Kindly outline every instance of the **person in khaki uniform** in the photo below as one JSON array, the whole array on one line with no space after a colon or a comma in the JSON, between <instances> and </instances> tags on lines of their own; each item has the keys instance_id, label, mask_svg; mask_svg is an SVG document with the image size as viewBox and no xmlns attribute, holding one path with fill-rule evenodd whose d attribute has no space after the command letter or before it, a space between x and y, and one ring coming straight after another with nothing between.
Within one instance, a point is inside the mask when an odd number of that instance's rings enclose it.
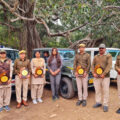
<instances>
[{"instance_id":1,"label":"person in khaki uniform","mask_svg":"<svg viewBox=\"0 0 120 120\"><path fill-rule=\"evenodd\" d=\"M93 107L93 108L97 108L101 106L102 106L101 102L101 98L102 92L103 91L103 111L106 112L108 111L108 107L109 95L110 77L109 78L110 74L110 70L112 66L112 57L111 55L106 53L106 48L105 44L100 44L99 49L99 54L94 57L92 65L92 71L94 78L94 83L96 98L96 103ZM98 65L100 69L101 68L103 72L102 72L100 73L102 74L98 75L95 69L97 68Z\"/></svg>"},{"instance_id":2,"label":"person in khaki uniform","mask_svg":"<svg viewBox=\"0 0 120 120\"><path fill-rule=\"evenodd\" d=\"M27 99L28 87L30 75L31 70L30 67L30 62L26 57L26 51L22 50L20 51L19 52L19 57L21 58L16 59L14 65L14 71L16 75L15 78L16 93L17 103L18 101L17 108L20 108L22 103L24 106L28 106ZM28 72L28 76L27 74L26 78L23 78L22 73L21 75L21 71L22 69L26 69ZM23 91L22 89L23 93L23 98L21 98L21 91L23 85Z\"/></svg>"},{"instance_id":3,"label":"person in khaki uniform","mask_svg":"<svg viewBox=\"0 0 120 120\"><path fill-rule=\"evenodd\" d=\"M6 72L6 76L7 75L9 79L7 83L6 84L2 84L1 80L0 83L0 113L4 108L7 112L8 111L10 110L9 106L11 97L11 82L13 69L12 65L12 61L6 57L6 51L2 50L0 52L0 76L5 72Z\"/></svg>"},{"instance_id":4,"label":"person in khaki uniform","mask_svg":"<svg viewBox=\"0 0 120 120\"><path fill-rule=\"evenodd\" d=\"M74 61L74 71L76 78L77 85L78 91L78 97L79 99L76 104L77 106L81 104L83 105L81 106L86 106L87 102L86 102L88 94L88 75L90 68L91 63L90 56L89 54L85 52L85 44L80 44L79 47L79 51L81 51L77 54L76 55ZM82 77L81 75L80 78L76 70L78 66L81 66L84 70L85 71ZM83 90L82 92L82 88L83 86Z\"/></svg>"},{"instance_id":5,"label":"person in khaki uniform","mask_svg":"<svg viewBox=\"0 0 120 120\"><path fill-rule=\"evenodd\" d=\"M31 66L32 74L31 89L31 95L33 102L33 104L37 104L37 102L43 103L42 102L44 101L40 98L42 98L43 92L45 81L45 77L46 69L45 60L44 59L40 57L40 53L41 52L37 51L35 53L35 57L37 58L33 58L31 61ZM40 67L43 71L43 72L42 76L38 76L36 73L36 69Z\"/></svg>"},{"instance_id":6,"label":"person in khaki uniform","mask_svg":"<svg viewBox=\"0 0 120 120\"><path fill-rule=\"evenodd\" d=\"M120 100L120 55L118 55L117 58L115 66L115 69L118 73L117 78L117 82L118 94ZM119 107L117 111L115 112L119 114L120 114L120 107ZM120 102L119 101L119 106L120 106Z\"/></svg>"}]
</instances>

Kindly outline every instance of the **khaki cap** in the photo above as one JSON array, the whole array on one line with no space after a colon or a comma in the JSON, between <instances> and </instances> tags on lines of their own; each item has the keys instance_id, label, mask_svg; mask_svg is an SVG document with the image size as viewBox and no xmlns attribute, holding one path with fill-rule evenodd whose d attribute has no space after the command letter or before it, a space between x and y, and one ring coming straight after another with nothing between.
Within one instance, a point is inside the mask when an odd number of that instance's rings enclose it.
<instances>
[{"instance_id":1,"label":"khaki cap","mask_svg":"<svg viewBox=\"0 0 120 120\"><path fill-rule=\"evenodd\" d=\"M20 52L19 50L19 54L26 54L26 51L25 50L21 50Z\"/></svg>"},{"instance_id":2,"label":"khaki cap","mask_svg":"<svg viewBox=\"0 0 120 120\"><path fill-rule=\"evenodd\" d=\"M4 50L0 50L0 54L3 53L7 54L6 53L6 51Z\"/></svg>"},{"instance_id":3,"label":"khaki cap","mask_svg":"<svg viewBox=\"0 0 120 120\"><path fill-rule=\"evenodd\" d=\"M79 47L85 47L87 45L84 44L80 44Z\"/></svg>"}]
</instances>

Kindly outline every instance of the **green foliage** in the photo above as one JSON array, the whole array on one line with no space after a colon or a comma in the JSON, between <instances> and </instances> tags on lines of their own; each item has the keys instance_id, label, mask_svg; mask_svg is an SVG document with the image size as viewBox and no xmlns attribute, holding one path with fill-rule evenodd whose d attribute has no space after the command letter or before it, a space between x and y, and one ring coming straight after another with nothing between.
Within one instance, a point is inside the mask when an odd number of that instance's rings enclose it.
<instances>
[{"instance_id":1,"label":"green foliage","mask_svg":"<svg viewBox=\"0 0 120 120\"><path fill-rule=\"evenodd\" d=\"M49 47L67 47L70 45L69 42L74 42L83 38L89 34L89 32L93 34L92 38L94 39L98 39L104 37L105 39L105 43L106 43L108 47L120 47L120 45L115 43L120 42L120 37L119 32L116 31L115 26L114 27L112 23L116 23L115 24L119 29L120 25L120 13L119 9L112 9L108 10L104 9L105 7L109 5L120 6L120 1L118 0L67 0L37 0L36 7L35 11L34 12L37 17L40 17L44 19L53 33L58 32L65 31L81 25L87 22L89 23L84 27L72 33L67 37L58 37L52 38L47 35L46 30L43 25L39 25L39 24L36 25L40 35L40 37L44 46ZM16 47L16 45L14 46L14 42L17 41L16 43L20 43L19 42L16 36L20 33L19 32L9 33L9 31L7 27L1 26L0 29L0 40L2 44L2 42L5 44L3 39L5 39L7 44L9 40L10 41L9 45ZM7 16L4 15L4 11L0 11L0 21L4 22L5 18L6 16L7 18L8 20L15 17L9 12L7 12ZM24 23L20 21L16 21L18 22L12 23L13 26L21 28L24 24ZM31 3L35 1L31 0Z\"/></svg>"}]
</instances>

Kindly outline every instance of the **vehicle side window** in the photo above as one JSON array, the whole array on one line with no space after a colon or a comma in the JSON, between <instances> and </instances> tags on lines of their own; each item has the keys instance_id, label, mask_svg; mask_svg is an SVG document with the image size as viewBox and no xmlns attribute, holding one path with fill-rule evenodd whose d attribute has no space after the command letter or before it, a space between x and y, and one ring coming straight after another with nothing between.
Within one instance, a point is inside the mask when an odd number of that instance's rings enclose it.
<instances>
[{"instance_id":1,"label":"vehicle side window","mask_svg":"<svg viewBox=\"0 0 120 120\"><path fill-rule=\"evenodd\" d=\"M100 52L98 51L94 51L94 56L98 54Z\"/></svg>"},{"instance_id":2,"label":"vehicle side window","mask_svg":"<svg viewBox=\"0 0 120 120\"><path fill-rule=\"evenodd\" d=\"M120 52L117 54L120 55Z\"/></svg>"},{"instance_id":3,"label":"vehicle side window","mask_svg":"<svg viewBox=\"0 0 120 120\"><path fill-rule=\"evenodd\" d=\"M69 50L60 50L58 51L60 55L63 60L70 60L74 59L75 53L75 52L71 50L67 51Z\"/></svg>"},{"instance_id":4,"label":"vehicle side window","mask_svg":"<svg viewBox=\"0 0 120 120\"><path fill-rule=\"evenodd\" d=\"M46 64L50 55L50 51L46 50L44 51L42 51L41 56L43 58L44 58Z\"/></svg>"},{"instance_id":5,"label":"vehicle side window","mask_svg":"<svg viewBox=\"0 0 120 120\"><path fill-rule=\"evenodd\" d=\"M17 51L15 51L15 58L16 60L19 56Z\"/></svg>"},{"instance_id":6,"label":"vehicle side window","mask_svg":"<svg viewBox=\"0 0 120 120\"><path fill-rule=\"evenodd\" d=\"M14 62L17 57L18 59L18 52L13 50L6 50L7 52L7 57L9 58Z\"/></svg>"},{"instance_id":7,"label":"vehicle side window","mask_svg":"<svg viewBox=\"0 0 120 120\"><path fill-rule=\"evenodd\" d=\"M113 51L115 50L111 50L107 52L110 53L112 55L112 59L115 60L116 60L117 55L119 54L117 50Z\"/></svg>"},{"instance_id":8,"label":"vehicle side window","mask_svg":"<svg viewBox=\"0 0 120 120\"><path fill-rule=\"evenodd\" d=\"M91 55L91 51L86 51L87 53Z\"/></svg>"}]
</instances>

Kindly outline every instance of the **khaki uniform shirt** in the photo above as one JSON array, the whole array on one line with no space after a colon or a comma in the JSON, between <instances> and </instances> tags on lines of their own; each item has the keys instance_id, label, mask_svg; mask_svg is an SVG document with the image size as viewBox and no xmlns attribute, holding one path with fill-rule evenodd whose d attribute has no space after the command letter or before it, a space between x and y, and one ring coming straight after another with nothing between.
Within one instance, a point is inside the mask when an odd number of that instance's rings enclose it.
<instances>
[{"instance_id":1,"label":"khaki uniform shirt","mask_svg":"<svg viewBox=\"0 0 120 120\"><path fill-rule=\"evenodd\" d=\"M31 66L32 74L35 74L35 72L36 68L40 67L44 70L43 71L44 76L46 72L46 68L45 61L43 58L33 58L31 61ZM32 82L31 80L32 84L44 84L45 83L45 75L43 78L41 77L35 78L34 75L32 75Z\"/></svg>"},{"instance_id":2,"label":"khaki uniform shirt","mask_svg":"<svg viewBox=\"0 0 120 120\"><path fill-rule=\"evenodd\" d=\"M74 64L74 69L73 67L74 71L75 74L76 71L76 69L79 65L80 66L84 69L86 69L84 70L88 73L90 69L91 62L90 55L87 53L85 52L82 54L79 53L75 55Z\"/></svg>"},{"instance_id":3,"label":"khaki uniform shirt","mask_svg":"<svg viewBox=\"0 0 120 120\"><path fill-rule=\"evenodd\" d=\"M29 71L30 74L31 70L30 65L30 61L27 59L26 58L23 62L20 58L18 59L16 59L14 63L14 70L15 74L18 74L16 75L20 74L20 72L21 68L25 68L24 67Z\"/></svg>"},{"instance_id":4,"label":"khaki uniform shirt","mask_svg":"<svg viewBox=\"0 0 120 120\"><path fill-rule=\"evenodd\" d=\"M12 61L10 59L6 58L5 60L0 59L0 60L3 64L4 63L6 59L7 61L7 63L10 64L10 75L9 73L10 77L11 78L12 78L13 70ZM7 87L11 87L11 84L7 84L9 85L0 85L0 88Z\"/></svg>"},{"instance_id":5,"label":"khaki uniform shirt","mask_svg":"<svg viewBox=\"0 0 120 120\"><path fill-rule=\"evenodd\" d=\"M106 54L102 55L99 54L94 57L92 65L92 73L94 73L95 67L96 65L100 65L100 66L103 70L103 75L105 75L105 77L109 77L110 75L110 71L112 67L112 56L109 54L104 53Z\"/></svg>"},{"instance_id":6,"label":"khaki uniform shirt","mask_svg":"<svg viewBox=\"0 0 120 120\"><path fill-rule=\"evenodd\" d=\"M115 70L118 71L119 68L120 70L120 55L118 55L117 58L115 66Z\"/></svg>"}]
</instances>

